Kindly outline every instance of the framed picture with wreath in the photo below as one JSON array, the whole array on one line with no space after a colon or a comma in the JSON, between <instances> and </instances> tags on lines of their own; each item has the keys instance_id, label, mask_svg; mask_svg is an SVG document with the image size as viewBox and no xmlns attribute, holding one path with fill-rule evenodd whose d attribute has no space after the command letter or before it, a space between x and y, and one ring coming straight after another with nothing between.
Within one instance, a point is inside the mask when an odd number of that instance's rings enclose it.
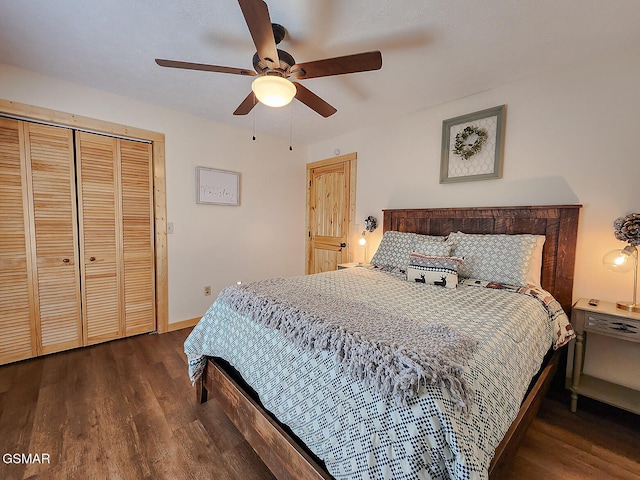
<instances>
[{"instance_id":1,"label":"framed picture with wreath","mask_svg":"<svg viewBox=\"0 0 640 480\"><path fill-rule=\"evenodd\" d=\"M441 168L440 173L440 183L451 183L502 178L503 149L504 147L505 105L496 107L442 121L443 122Z\"/></svg>"}]
</instances>

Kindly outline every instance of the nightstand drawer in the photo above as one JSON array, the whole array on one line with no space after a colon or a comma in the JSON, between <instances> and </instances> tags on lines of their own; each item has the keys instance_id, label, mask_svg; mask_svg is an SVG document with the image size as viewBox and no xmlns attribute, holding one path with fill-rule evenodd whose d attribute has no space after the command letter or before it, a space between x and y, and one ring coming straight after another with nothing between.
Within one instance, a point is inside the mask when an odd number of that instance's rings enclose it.
<instances>
[{"instance_id":1,"label":"nightstand drawer","mask_svg":"<svg viewBox=\"0 0 640 480\"><path fill-rule=\"evenodd\" d=\"M590 312L586 312L585 315L584 329L585 331L613 337L622 338L629 341L640 342L640 322L634 320L613 316Z\"/></svg>"}]
</instances>

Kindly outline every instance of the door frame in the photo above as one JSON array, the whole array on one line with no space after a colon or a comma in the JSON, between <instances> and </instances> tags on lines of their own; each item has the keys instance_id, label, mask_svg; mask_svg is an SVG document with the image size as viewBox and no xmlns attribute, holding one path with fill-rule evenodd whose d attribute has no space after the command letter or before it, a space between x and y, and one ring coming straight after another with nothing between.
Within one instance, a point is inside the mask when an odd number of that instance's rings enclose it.
<instances>
[{"instance_id":1,"label":"door frame","mask_svg":"<svg viewBox=\"0 0 640 480\"><path fill-rule=\"evenodd\" d=\"M310 274L311 242L311 186L312 170L316 168L341 163L345 163L349 162L349 200L348 219L347 223L348 227L348 239L347 244L348 254L350 257L351 251L351 245L352 233L355 227L354 222L356 210L356 185L357 163L357 152L346 154L306 164L306 228L307 232L305 243L305 274Z\"/></svg>"},{"instance_id":2,"label":"door frame","mask_svg":"<svg viewBox=\"0 0 640 480\"><path fill-rule=\"evenodd\" d=\"M155 280L156 328L158 333L165 333L169 331L168 314L168 261L166 213L165 134L95 119L6 100L0 98L0 113L22 120L31 120L52 125L104 134L129 139L134 139L146 141L152 144L154 220L155 244Z\"/></svg>"}]
</instances>

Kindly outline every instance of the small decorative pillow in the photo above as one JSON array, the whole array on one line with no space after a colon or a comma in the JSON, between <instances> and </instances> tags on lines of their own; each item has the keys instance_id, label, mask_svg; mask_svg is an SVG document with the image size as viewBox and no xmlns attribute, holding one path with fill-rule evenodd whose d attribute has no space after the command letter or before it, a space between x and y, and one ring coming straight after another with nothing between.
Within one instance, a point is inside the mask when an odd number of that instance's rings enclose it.
<instances>
[{"instance_id":1,"label":"small decorative pillow","mask_svg":"<svg viewBox=\"0 0 640 480\"><path fill-rule=\"evenodd\" d=\"M478 279L512 285L525 286L534 251L538 243L539 236L528 234L518 235L496 234L465 234L461 232L454 232L449 235L448 242L453 245L452 254L457 257L464 257L464 265L457 271L461 277Z\"/></svg>"},{"instance_id":2,"label":"small decorative pillow","mask_svg":"<svg viewBox=\"0 0 640 480\"><path fill-rule=\"evenodd\" d=\"M458 270L463 263L463 259L454 257L432 257L421 255L413 252L410 257L410 264L407 269L407 280L411 282L422 283L450 288L456 288L458 281Z\"/></svg>"},{"instance_id":3,"label":"small decorative pillow","mask_svg":"<svg viewBox=\"0 0 640 480\"><path fill-rule=\"evenodd\" d=\"M430 237L413 233L390 231L385 232L378 248L376 252L371 260L371 264L380 268L391 271L400 271L405 272L408 265L409 254L414 250L414 245L417 239L421 239L425 240ZM441 237L431 237L435 239Z\"/></svg>"}]
</instances>

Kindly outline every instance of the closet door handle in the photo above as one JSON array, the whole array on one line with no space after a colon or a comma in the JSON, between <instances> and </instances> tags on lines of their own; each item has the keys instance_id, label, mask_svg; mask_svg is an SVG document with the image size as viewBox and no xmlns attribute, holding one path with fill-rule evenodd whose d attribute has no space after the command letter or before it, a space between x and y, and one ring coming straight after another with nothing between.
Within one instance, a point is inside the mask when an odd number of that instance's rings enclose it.
<instances>
[{"instance_id":1,"label":"closet door handle","mask_svg":"<svg viewBox=\"0 0 640 480\"><path fill-rule=\"evenodd\" d=\"M63 261L63 263L70 263L70 259L69 258L65 258L61 261Z\"/></svg>"},{"instance_id":2,"label":"closet door handle","mask_svg":"<svg viewBox=\"0 0 640 480\"><path fill-rule=\"evenodd\" d=\"M96 260L96 257L93 257L93 256L89 258L89 262L90 261L92 262Z\"/></svg>"}]
</instances>

